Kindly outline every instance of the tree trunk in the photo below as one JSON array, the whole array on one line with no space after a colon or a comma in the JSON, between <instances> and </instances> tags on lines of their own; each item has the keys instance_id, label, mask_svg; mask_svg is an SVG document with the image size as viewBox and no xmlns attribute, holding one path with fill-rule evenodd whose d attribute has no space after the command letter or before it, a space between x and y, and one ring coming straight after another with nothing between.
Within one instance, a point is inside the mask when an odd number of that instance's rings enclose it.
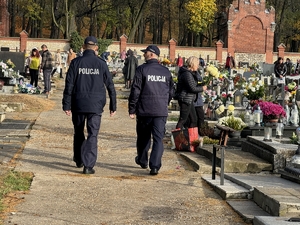
<instances>
[{"instance_id":1,"label":"tree trunk","mask_svg":"<svg viewBox=\"0 0 300 225\"><path fill-rule=\"evenodd\" d=\"M16 7L15 0L10 0L8 4L9 4L9 10L8 10L10 14L10 30L9 32L10 36L14 37L15 36L15 32L16 16L15 18Z\"/></svg>"},{"instance_id":2,"label":"tree trunk","mask_svg":"<svg viewBox=\"0 0 300 225\"><path fill-rule=\"evenodd\" d=\"M136 18L134 21L133 27L131 28L128 38L128 40L129 44L133 40L137 29L140 21L141 21L143 14L143 12L148 2L148 0L143 0L142 4L141 5L140 9Z\"/></svg>"}]
</instances>

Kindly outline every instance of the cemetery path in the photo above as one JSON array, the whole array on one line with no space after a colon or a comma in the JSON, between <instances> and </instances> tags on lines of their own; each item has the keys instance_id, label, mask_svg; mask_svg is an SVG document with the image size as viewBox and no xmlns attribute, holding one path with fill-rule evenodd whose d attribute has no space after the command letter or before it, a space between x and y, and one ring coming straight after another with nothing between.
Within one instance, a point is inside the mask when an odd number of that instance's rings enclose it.
<instances>
[{"instance_id":1,"label":"cemetery path","mask_svg":"<svg viewBox=\"0 0 300 225\"><path fill-rule=\"evenodd\" d=\"M133 161L136 154L135 143L136 138L135 129L135 120L129 119L126 99L119 99L116 117L109 117L109 111L107 106L103 115L99 137L99 152L94 175L82 175L82 169L76 168L72 158L72 146L73 130L71 118L66 116L61 108L63 81L59 82L57 89L48 101L53 101L55 106L40 113L35 113L36 120L24 149L15 166L16 171L34 172L34 178L29 193L17 195L17 199L24 199L21 203L10 209L4 224L38 225L43 224L84 224L88 225L95 224L137 224L141 225L164 224L175 224L238 225L245 224L235 211L201 179L201 174L194 171L175 151L171 150L166 140L162 167L158 176L149 176L149 169L142 169Z\"/></svg>"}]
</instances>

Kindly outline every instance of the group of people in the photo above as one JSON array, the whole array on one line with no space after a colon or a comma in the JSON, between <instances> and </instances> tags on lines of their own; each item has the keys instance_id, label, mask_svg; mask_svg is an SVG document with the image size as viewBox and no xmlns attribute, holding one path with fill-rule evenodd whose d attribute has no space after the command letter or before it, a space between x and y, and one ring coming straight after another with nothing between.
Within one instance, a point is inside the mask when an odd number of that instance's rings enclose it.
<instances>
[{"instance_id":1,"label":"group of people","mask_svg":"<svg viewBox=\"0 0 300 225\"><path fill-rule=\"evenodd\" d=\"M300 74L300 60L299 58L295 64L288 58L286 58L286 62L285 63L283 57L278 57L277 61L274 62L274 72L276 76L276 77L281 78L294 74Z\"/></svg>"},{"instance_id":2,"label":"group of people","mask_svg":"<svg viewBox=\"0 0 300 225\"><path fill-rule=\"evenodd\" d=\"M106 89L109 96L109 110L110 116L114 116L117 108L116 93L113 81L106 62L95 53L98 51L97 40L94 36L90 36L85 39L83 46L84 49L83 56L72 60L66 76L62 102L63 106L63 110L68 116L72 116L72 120L74 128L73 160L78 168L83 168L83 174L91 174L95 173L94 167L97 159L97 137L100 129L101 119L106 101ZM130 119L136 119L136 132L137 136L136 145L137 154L134 162L144 169L150 167L150 175L157 175L162 165L162 156L164 151L163 140L168 114L168 106L174 94L174 85L172 76L168 68L160 64L158 59L160 54L159 48L155 45L150 45L145 49L141 50L146 62L138 67L136 60L132 51L128 50L124 63L128 70L132 70L129 84L125 82L130 88L130 93L128 101L128 111ZM195 57L190 57L186 63L187 65L180 68L178 78L178 84L180 112L180 117L176 127L184 129L191 127L197 127L197 113L204 121L203 105L202 98L199 94L207 89L206 85L198 85L202 78L198 72L199 64L199 58ZM87 138L84 134L85 123L87 127ZM147 156L151 146L151 140L153 141L150 156Z\"/></svg>"},{"instance_id":3,"label":"group of people","mask_svg":"<svg viewBox=\"0 0 300 225\"><path fill-rule=\"evenodd\" d=\"M33 48L30 55L26 60L26 70L29 70L30 78L30 84L35 87L39 86L38 85L38 81L39 75L41 72L43 75L44 86L44 90L43 93L45 93L48 97L51 90L51 81L50 83L51 77L51 73L53 69L53 60L52 55L45 44L44 43L41 47L41 51L40 52L37 48Z\"/></svg>"},{"instance_id":4,"label":"group of people","mask_svg":"<svg viewBox=\"0 0 300 225\"><path fill-rule=\"evenodd\" d=\"M62 65L61 52L58 48L53 58L52 53L48 49L47 45L43 44L40 51L35 47L31 50L30 55L26 58L25 65L26 73L30 75L30 84L35 87L38 87L39 74L43 74L44 89L43 93L49 96L51 89L51 78L56 72L60 74L60 78L63 78L62 73ZM70 65L71 61L76 57L76 55L70 47L68 54L67 65ZM81 47L81 56L83 49ZM80 53L78 53L77 56L80 56Z\"/></svg>"}]
</instances>

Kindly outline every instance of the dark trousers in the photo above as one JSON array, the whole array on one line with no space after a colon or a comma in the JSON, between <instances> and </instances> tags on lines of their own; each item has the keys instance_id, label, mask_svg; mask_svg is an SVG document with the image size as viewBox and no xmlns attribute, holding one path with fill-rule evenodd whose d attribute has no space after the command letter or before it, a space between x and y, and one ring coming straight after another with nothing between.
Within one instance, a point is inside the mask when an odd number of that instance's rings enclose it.
<instances>
[{"instance_id":1,"label":"dark trousers","mask_svg":"<svg viewBox=\"0 0 300 225\"><path fill-rule=\"evenodd\" d=\"M39 70L31 69L29 69L31 79L30 82L31 85L34 85L34 87L37 87L38 83L38 78Z\"/></svg>"},{"instance_id":2,"label":"dark trousers","mask_svg":"<svg viewBox=\"0 0 300 225\"><path fill-rule=\"evenodd\" d=\"M96 162L98 149L97 140L101 122L101 115L92 113L72 113L72 120L74 127L73 156L73 160L76 162L82 162L86 168L93 168ZM86 140L84 133L85 122L86 120L87 131L88 135Z\"/></svg>"},{"instance_id":3,"label":"dark trousers","mask_svg":"<svg viewBox=\"0 0 300 225\"><path fill-rule=\"evenodd\" d=\"M137 123L136 127L137 137L137 150L138 160L142 165L148 165L148 152L150 148L151 144L151 134L153 139L152 150L150 155L149 164L150 170L155 168L159 170L161 167L161 160L164 150L163 143L163 139L165 132L165 126L167 117L137 117Z\"/></svg>"},{"instance_id":4,"label":"dark trousers","mask_svg":"<svg viewBox=\"0 0 300 225\"><path fill-rule=\"evenodd\" d=\"M200 136L200 131L201 127L204 123L204 118L205 114L203 108L203 106L197 106L195 107L197 118L198 133Z\"/></svg>"},{"instance_id":5,"label":"dark trousers","mask_svg":"<svg viewBox=\"0 0 300 225\"><path fill-rule=\"evenodd\" d=\"M195 108L193 103L189 104L185 103L181 101L178 101L180 108L180 115L179 120L176 126L176 128L183 128L186 124L186 123L189 118L189 123L188 128L197 127L197 116Z\"/></svg>"},{"instance_id":6,"label":"dark trousers","mask_svg":"<svg viewBox=\"0 0 300 225\"><path fill-rule=\"evenodd\" d=\"M51 90L51 75L52 69L43 69L43 73L44 85L45 92L50 92Z\"/></svg>"}]
</instances>

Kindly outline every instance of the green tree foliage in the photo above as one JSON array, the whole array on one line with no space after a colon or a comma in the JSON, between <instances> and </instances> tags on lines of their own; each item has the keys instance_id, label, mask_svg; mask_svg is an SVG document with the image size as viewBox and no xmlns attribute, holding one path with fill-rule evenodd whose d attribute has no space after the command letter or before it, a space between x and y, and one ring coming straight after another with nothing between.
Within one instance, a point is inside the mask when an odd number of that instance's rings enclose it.
<instances>
[{"instance_id":1,"label":"green tree foliage","mask_svg":"<svg viewBox=\"0 0 300 225\"><path fill-rule=\"evenodd\" d=\"M82 47L84 42L84 38L81 36L75 31L73 32L72 32L70 40L70 46L73 50L75 52L79 52L80 48Z\"/></svg>"},{"instance_id":2,"label":"green tree foliage","mask_svg":"<svg viewBox=\"0 0 300 225\"><path fill-rule=\"evenodd\" d=\"M79 52L80 48L83 46L84 42L84 37L81 36L78 32L74 31L75 32L72 32L70 40L70 46L74 51L75 52ZM112 43L112 40L110 39L104 39L98 38L98 50L99 54L103 53L103 52L107 51L108 46Z\"/></svg>"}]
</instances>

